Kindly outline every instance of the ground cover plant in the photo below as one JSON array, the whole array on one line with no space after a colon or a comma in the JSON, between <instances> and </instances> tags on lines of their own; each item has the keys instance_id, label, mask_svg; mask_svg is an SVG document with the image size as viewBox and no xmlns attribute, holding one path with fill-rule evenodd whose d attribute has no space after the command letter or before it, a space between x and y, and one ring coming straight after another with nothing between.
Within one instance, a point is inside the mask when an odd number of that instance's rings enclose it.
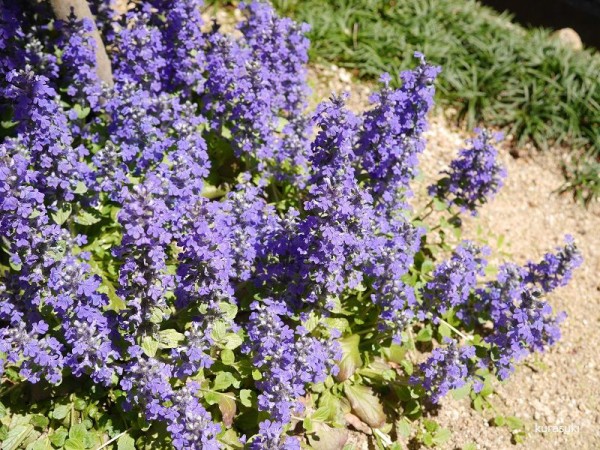
<instances>
[{"instance_id":1,"label":"ground cover plant","mask_svg":"<svg viewBox=\"0 0 600 450\"><path fill-rule=\"evenodd\" d=\"M499 190L505 177L494 147L499 135L479 129L436 184L428 188L433 199L422 211L414 211L409 203L439 68L428 64L421 53L413 55L414 68L401 73L399 82L385 72L369 109L359 116L344 108L345 95L334 95L310 114L306 110L307 27L276 16L268 3L256 2L241 6L245 17L235 35L202 23L200 1L142 1L122 17L102 2L90 3L96 22L73 15L59 20L48 3L0 2L0 105L3 116L0 152L0 376L0 437L3 449L198 448L343 448L348 424L371 435L380 448L399 448L398 439L411 433L411 424L450 391L470 395L476 408L486 403L494 378L505 380L523 358L558 341L563 313L555 314L543 295L567 283L582 258L572 239L537 262L487 266L490 249L460 239L460 214L473 214ZM427 420L416 436L427 446L443 443L448 432ZM96 56L105 52L111 65L100 69ZM438 217L436 226L425 225L431 215Z\"/></svg>"},{"instance_id":2,"label":"ground cover plant","mask_svg":"<svg viewBox=\"0 0 600 450\"><path fill-rule=\"evenodd\" d=\"M409 68L409 55L416 50L423 51L431 62L444 68L437 81L437 104L456 109L457 120L470 127L480 123L501 128L515 136L517 146L529 140L542 149L553 143L573 146L574 161L567 173L570 180L569 186L585 202L591 201L600 191L597 174L600 154L600 87L597 75L600 71L600 55L594 50L577 51L559 44L547 29L531 30L512 23L506 14L499 14L473 0L419 0L397 1L374 0L310 1L278 0L274 2L281 12L311 24L311 60L332 62L356 72L359 77L375 80L382 71L395 72ZM582 153L586 162L579 165Z\"/></svg>"}]
</instances>

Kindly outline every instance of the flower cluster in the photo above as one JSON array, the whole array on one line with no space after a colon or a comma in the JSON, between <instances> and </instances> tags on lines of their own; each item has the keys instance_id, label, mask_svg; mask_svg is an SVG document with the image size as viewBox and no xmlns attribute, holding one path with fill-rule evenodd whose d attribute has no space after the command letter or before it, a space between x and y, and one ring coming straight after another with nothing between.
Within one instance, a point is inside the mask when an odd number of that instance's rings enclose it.
<instances>
[{"instance_id":1,"label":"flower cluster","mask_svg":"<svg viewBox=\"0 0 600 450\"><path fill-rule=\"evenodd\" d=\"M151 0L135 2L123 16L112 13L106 0L91 2L112 66L114 85L103 85L96 75L92 21L71 16L66 22L54 19L45 1L29 9L17 3L0 1L0 111L2 118L0 163L0 376L55 385L75 380L101 385L116 394L136 424L145 420L161 422L176 449L217 449L225 436L257 449L300 449L300 440L287 434L294 419L305 413L303 399L311 387L331 382L344 355L336 338L359 328L381 342L401 344L415 324L455 311L458 319L469 323L471 315L488 319L495 325L485 338L494 353L487 362L504 378L518 359L557 340L559 321L536 289L549 292L566 283L582 259L573 242L536 264L503 267L498 279L478 289L487 251L465 241L428 276L418 275L414 262L424 254L425 229L414 225L409 200L433 98L435 78L439 71L417 53L418 67L400 74L401 87L393 89L386 74L369 110L357 115L345 108L345 95L336 95L307 114L307 27L277 16L269 4L257 0L240 6L244 18L233 34L203 24L200 0ZM500 187L502 175L488 134L483 131L453 165L448 178L438 184L434 193L471 212ZM435 351L413 378L434 400L472 379L474 351L453 341ZM244 426L231 425L242 407L252 408Z\"/></svg>"},{"instance_id":2,"label":"flower cluster","mask_svg":"<svg viewBox=\"0 0 600 450\"><path fill-rule=\"evenodd\" d=\"M440 399L452 390L461 388L472 379L474 365L471 360L475 358L475 348L472 346L465 346L459 347L457 342L453 340L447 340L447 346L434 349L430 357L423 363L419 365L420 373L411 377L410 382L422 386L433 403L438 403Z\"/></svg>"},{"instance_id":3,"label":"flower cluster","mask_svg":"<svg viewBox=\"0 0 600 450\"><path fill-rule=\"evenodd\" d=\"M477 137L469 141L471 147L460 151L458 157L451 162L449 170L443 172L446 176L439 180L438 183L429 187L429 195L441 198L450 205L456 205L463 211L468 211L473 215L477 215L477 208L486 203L502 186L507 173L497 160L497 151L493 146L494 141L499 141L503 137L498 133L493 133L487 130L477 130Z\"/></svg>"},{"instance_id":4,"label":"flower cluster","mask_svg":"<svg viewBox=\"0 0 600 450\"><path fill-rule=\"evenodd\" d=\"M102 89L95 70L96 63L95 42L91 35L95 25L88 19L79 20L72 14L67 22L59 23L62 41L57 44L64 50L61 57L61 68L64 72L64 84L68 86L67 93L73 103L96 108L102 93Z\"/></svg>"},{"instance_id":5,"label":"flower cluster","mask_svg":"<svg viewBox=\"0 0 600 450\"><path fill-rule=\"evenodd\" d=\"M281 437L285 434L282 425L277 422L273 422L267 420L260 423L259 433L256 435L256 438L249 442L249 448L253 450L273 449L284 450L300 450L301 446L299 440L291 437Z\"/></svg>"},{"instance_id":6,"label":"flower cluster","mask_svg":"<svg viewBox=\"0 0 600 450\"><path fill-rule=\"evenodd\" d=\"M559 287L566 286L572 276L573 271L583 263L582 255L576 246L573 237L568 234L565 239L567 243L562 247L557 248L557 253L549 253L545 254L543 260L538 263L527 263L527 274L525 278L528 282L538 286L545 292L550 292Z\"/></svg>"},{"instance_id":7,"label":"flower cluster","mask_svg":"<svg viewBox=\"0 0 600 450\"><path fill-rule=\"evenodd\" d=\"M489 249L485 248L481 249L468 241L464 241L454 250L450 258L437 266L432 274L433 278L424 287L421 294L423 300L420 315L424 319L430 316L435 321L453 307L461 316L461 308L467 304L470 295L476 285L478 276L483 276L486 263L484 256L489 253Z\"/></svg>"},{"instance_id":8,"label":"flower cluster","mask_svg":"<svg viewBox=\"0 0 600 450\"><path fill-rule=\"evenodd\" d=\"M276 303L270 299L265 299L260 304L256 302L251 305L253 311L248 328L249 343L246 350L253 352L255 366L263 370L266 378L257 384L262 391L258 403L260 409L270 412L272 418L284 425L290 421L293 414L302 412L302 406L297 399L305 394L305 386L309 383L323 382L329 373L335 373L334 360L339 359L337 348L316 337L309 336L307 330L300 326L294 329L285 324L284 320L289 314L284 305Z\"/></svg>"},{"instance_id":9,"label":"flower cluster","mask_svg":"<svg viewBox=\"0 0 600 450\"><path fill-rule=\"evenodd\" d=\"M361 157L361 167L369 176L368 183L374 195L389 209L393 209L394 205L409 189L409 182L414 178L419 155L425 148L423 133L427 128L427 114L433 105L434 88L433 84L441 69L427 64L423 55L417 52L415 56L421 61L419 65L414 71L406 71L401 74L402 86L398 90L388 87L392 77L388 74L382 75L381 80L384 86L380 91L373 94L370 99L374 106L370 111L365 114L364 127L361 134L357 152Z\"/></svg>"},{"instance_id":10,"label":"flower cluster","mask_svg":"<svg viewBox=\"0 0 600 450\"><path fill-rule=\"evenodd\" d=\"M534 351L543 351L547 346L552 345L560 339L560 324L566 317L564 311L554 316L552 307L542 296L543 292L550 292L559 286L565 285L567 280L571 277L572 271L582 263L582 257L571 237L567 236L567 243L555 253L547 253L540 263L528 262L524 268L513 264L507 264L501 267L497 280L489 283L477 292L476 309L480 315L483 311L494 323L494 331L487 338L497 353L496 365L500 378L507 378L514 369L514 364Z\"/></svg>"},{"instance_id":11,"label":"flower cluster","mask_svg":"<svg viewBox=\"0 0 600 450\"><path fill-rule=\"evenodd\" d=\"M549 292L558 286L566 284L564 280L570 278L572 271L582 263L582 257L571 237L567 236L567 243L555 253L547 253L540 263L529 262L523 267L510 263L503 265L500 269L496 280L486 283L483 287L475 289L475 277L480 270L474 264L468 277L472 280L464 279L456 286L465 287L463 301L457 302L460 297L456 289L450 285L431 293L430 297L442 302L448 302L449 307L462 306L456 315L466 322L473 322L477 318L492 321L492 330L483 338L491 347L491 356L480 361L479 366L490 365L495 369L500 379L507 379L515 368L515 364L534 352L541 351L554 344L560 339L560 323L567 317L564 312L554 315L552 307L542 296L542 292ZM437 384L436 392L446 386L456 382L456 378L445 373L446 368L436 369L439 359L456 352L452 343L448 349L440 350L437 359L430 359L423 368L425 376L433 377ZM471 365L469 370L463 373L462 378L465 382L472 381L477 385L479 381L474 372L478 366ZM466 268L462 267L455 274L458 281ZM436 282L430 282L425 288L424 298L427 298L427 290L430 283L437 287ZM472 301L466 302L469 292L473 296ZM453 373L459 373L456 366ZM460 387L456 385L450 389Z\"/></svg>"},{"instance_id":12,"label":"flower cluster","mask_svg":"<svg viewBox=\"0 0 600 450\"><path fill-rule=\"evenodd\" d=\"M563 313L553 317L551 306L541 298L541 292L534 287L528 286L524 279L527 271L510 263L501 268L498 278L479 291L481 306L486 311L494 325L492 333L485 338L493 347L496 357L493 362L501 379L507 378L514 369L515 363L521 360L533 351L543 351L546 346L554 344L560 337L560 331L558 326L565 316Z\"/></svg>"}]
</instances>

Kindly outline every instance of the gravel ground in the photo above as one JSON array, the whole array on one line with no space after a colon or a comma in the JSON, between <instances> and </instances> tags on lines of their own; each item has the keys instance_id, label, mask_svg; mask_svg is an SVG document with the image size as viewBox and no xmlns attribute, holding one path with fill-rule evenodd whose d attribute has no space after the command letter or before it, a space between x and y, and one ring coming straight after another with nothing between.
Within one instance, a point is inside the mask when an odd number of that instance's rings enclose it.
<instances>
[{"instance_id":1,"label":"gravel ground","mask_svg":"<svg viewBox=\"0 0 600 450\"><path fill-rule=\"evenodd\" d=\"M452 438L443 448L455 449L471 443L482 449L528 448L543 449L600 449L600 359L598 352L600 340L600 206L596 201L587 210L566 195L559 195L556 191L564 181L560 168L566 153L559 150L541 153L526 147L519 150L517 159L509 154L510 137L499 148L502 160L507 167L508 175L505 186L493 201L481 209L478 217L464 219L464 238L477 239L487 236L495 243L501 234L505 239L502 256L523 264L528 259L537 260L547 251L560 244L565 233L573 234L586 260L568 286L556 292L549 298L556 311L567 311L568 318L563 327L563 340L556 346L522 364L507 382L498 384L491 401L496 411L477 412L470 407L468 400L457 401L448 396L435 414L435 420L452 431ZM424 188L447 166L468 135L454 127L439 113L432 119L427 148L420 161L424 179L415 197L416 206L425 202ZM309 75L315 101L326 98L331 92L352 91L348 106L357 112L368 106L369 85L353 83L350 73L334 66L326 67L312 67ZM513 445L509 428L489 426L489 420L496 415L518 416L525 423L527 436L523 444ZM364 439L353 436L354 448L368 448ZM551 432L553 426L564 426L569 432Z\"/></svg>"}]
</instances>

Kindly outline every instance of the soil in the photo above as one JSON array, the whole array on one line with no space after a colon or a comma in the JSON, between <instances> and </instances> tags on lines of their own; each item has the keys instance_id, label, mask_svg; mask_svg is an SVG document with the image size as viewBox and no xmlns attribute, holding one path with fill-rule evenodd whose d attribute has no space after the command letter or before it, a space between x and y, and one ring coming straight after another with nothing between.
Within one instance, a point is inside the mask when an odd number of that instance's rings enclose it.
<instances>
[{"instance_id":1,"label":"soil","mask_svg":"<svg viewBox=\"0 0 600 450\"><path fill-rule=\"evenodd\" d=\"M495 262L506 259L520 263L541 258L544 253L561 244L566 233L573 235L586 260L568 285L548 297L555 311L567 311L568 317L562 328L563 339L545 353L529 357L506 382L498 384L491 400L494 408L478 412L472 408L468 399L458 401L449 396L442 401L440 409L432 417L442 426L452 431L452 438L442 448L459 449L468 444L474 444L477 449L600 449L600 290L600 203L594 202L586 209L567 194L558 194L564 180L561 170L562 163L568 154L568 149L556 149L542 153L528 147L514 149L510 136L499 146L500 156L508 171L506 183L495 199L481 208L477 218L464 218L464 238L481 241L486 240L499 256ZM421 158L422 179L415 187L414 207L418 207L427 201L425 189L451 161L469 134L450 123L440 110L432 116L430 129L427 133L428 146ZM309 77L314 101L326 98L333 92L351 91L348 107L358 113L367 107L371 85L354 82L349 72L335 66L315 66L310 69ZM506 427L490 426L490 420L497 415L518 417L525 423L527 436L522 444L513 445L511 431ZM354 449L369 448L366 437L353 434L349 443ZM500 235L506 240L500 250L497 245Z\"/></svg>"}]
</instances>

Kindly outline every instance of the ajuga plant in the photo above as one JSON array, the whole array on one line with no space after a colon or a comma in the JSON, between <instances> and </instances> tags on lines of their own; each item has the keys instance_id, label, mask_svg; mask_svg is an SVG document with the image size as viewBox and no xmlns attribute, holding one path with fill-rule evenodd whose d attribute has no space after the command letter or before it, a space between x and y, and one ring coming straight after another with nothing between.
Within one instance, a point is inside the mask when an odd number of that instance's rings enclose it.
<instances>
[{"instance_id":1,"label":"ajuga plant","mask_svg":"<svg viewBox=\"0 0 600 450\"><path fill-rule=\"evenodd\" d=\"M342 448L347 437L346 419L351 412L354 425L372 433L373 445L397 447L399 418L415 420L450 390L469 388L476 397L493 377L505 379L521 359L558 341L560 320L542 295L566 283L582 259L572 240L537 263L502 265L495 279L485 271L489 250L471 242L453 242L446 228L426 225L427 210L416 213L409 204L439 68L428 65L423 55L416 54L415 69L399 74L400 88L390 88L391 76L385 73L367 111L356 115L345 107L345 94L336 95L307 112L307 27L276 16L269 4L258 1L240 5L244 17L235 33L223 33L217 23L204 24L200 0L137 1L122 15L100 0L90 3L96 22L72 14L67 20L56 19L48 2L0 0L0 112L2 116L0 155L0 439L8 449L95 448L257 449ZM489 132L482 131L430 191L439 214L473 212L501 186L503 175ZM97 78L96 46L103 44L111 62L112 83ZM445 220L456 229L460 222Z\"/></svg>"}]
</instances>

